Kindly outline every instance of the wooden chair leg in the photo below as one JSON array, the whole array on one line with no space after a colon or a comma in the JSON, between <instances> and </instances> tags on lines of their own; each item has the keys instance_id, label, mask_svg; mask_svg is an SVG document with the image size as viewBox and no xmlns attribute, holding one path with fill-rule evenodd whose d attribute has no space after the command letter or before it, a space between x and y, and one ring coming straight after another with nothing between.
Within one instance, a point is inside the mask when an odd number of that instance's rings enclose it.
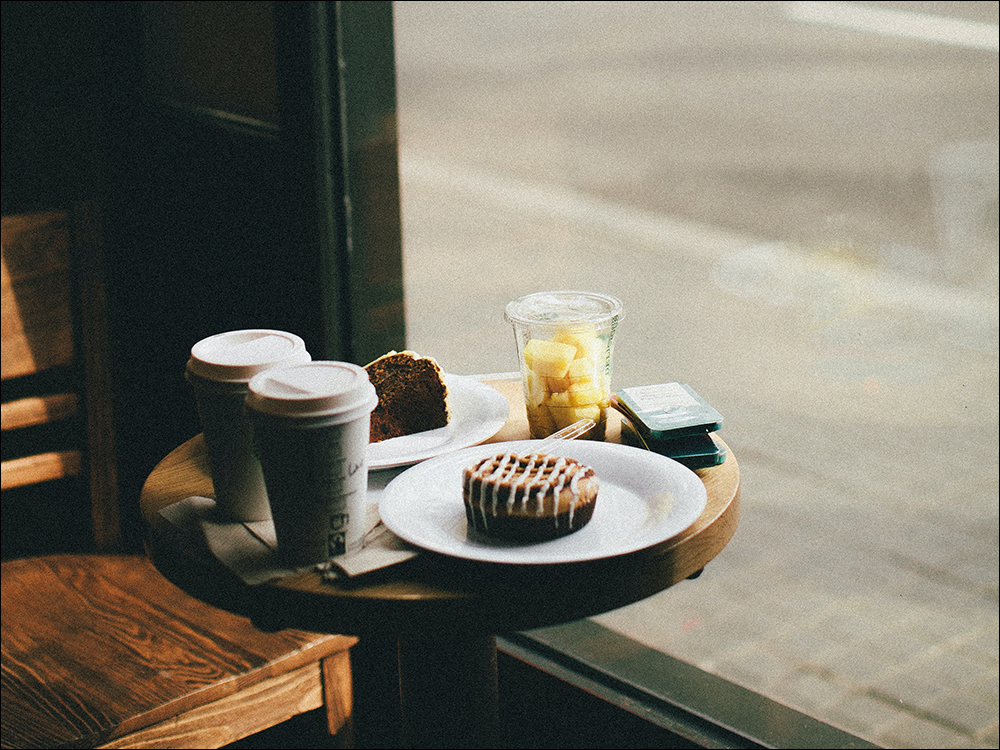
<instances>
[{"instance_id":1,"label":"wooden chair leg","mask_svg":"<svg viewBox=\"0 0 1000 750\"><path fill-rule=\"evenodd\" d=\"M321 663L324 703L327 720L327 727L330 734L336 737L338 746L345 748L353 747L353 692L350 651L344 650L324 658Z\"/></svg>"}]
</instances>

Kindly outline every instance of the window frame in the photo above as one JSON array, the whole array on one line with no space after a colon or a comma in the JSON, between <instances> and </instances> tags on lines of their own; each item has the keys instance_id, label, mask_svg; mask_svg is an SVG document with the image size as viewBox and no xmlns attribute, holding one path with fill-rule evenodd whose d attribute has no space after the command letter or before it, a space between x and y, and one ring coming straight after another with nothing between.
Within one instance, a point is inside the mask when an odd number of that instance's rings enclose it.
<instances>
[{"instance_id":1,"label":"window frame","mask_svg":"<svg viewBox=\"0 0 1000 750\"><path fill-rule=\"evenodd\" d=\"M754 748L777 747L819 748L876 748L872 743L667 654L644 645L588 618L570 623L505 636L497 639L498 650L644 721L665 732L703 748Z\"/></svg>"}]
</instances>

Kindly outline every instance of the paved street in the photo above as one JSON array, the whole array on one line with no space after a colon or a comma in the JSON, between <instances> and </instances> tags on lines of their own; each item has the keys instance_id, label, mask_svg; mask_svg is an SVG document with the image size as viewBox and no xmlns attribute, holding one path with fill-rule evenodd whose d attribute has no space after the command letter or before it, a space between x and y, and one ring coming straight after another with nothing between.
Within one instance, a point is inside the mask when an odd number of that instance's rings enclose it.
<instances>
[{"instance_id":1,"label":"paved street","mask_svg":"<svg viewBox=\"0 0 1000 750\"><path fill-rule=\"evenodd\" d=\"M501 317L507 300L541 288L588 288L617 295L626 305L615 354L614 387L680 380L691 384L725 415L723 437L738 456L744 476L743 519L736 538L699 579L597 619L609 627L887 747L998 747L998 552L997 51L823 26L791 17L805 3L401 3L396 14L407 304L410 346L459 374L516 370L513 336ZM997 24L997 3L948 3L949 17ZM879 3L880 8L940 12L941 3Z\"/></svg>"}]
</instances>

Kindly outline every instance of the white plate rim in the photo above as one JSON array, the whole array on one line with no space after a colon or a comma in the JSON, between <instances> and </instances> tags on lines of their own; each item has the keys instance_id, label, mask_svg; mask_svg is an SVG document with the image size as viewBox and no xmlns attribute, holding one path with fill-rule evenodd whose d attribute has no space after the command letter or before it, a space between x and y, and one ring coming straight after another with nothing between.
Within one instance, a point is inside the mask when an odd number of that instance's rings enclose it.
<instances>
[{"instance_id":1,"label":"white plate rim","mask_svg":"<svg viewBox=\"0 0 1000 750\"><path fill-rule=\"evenodd\" d=\"M628 503L645 503L647 515L655 517L652 525L645 523L636 533L607 545L591 546L596 531L619 507L607 507L609 492L599 495L594 517L583 529L553 541L522 545L482 544L442 530L443 523L432 518L436 512L447 511L447 523L455 527L459 514L464 525L464 507L461 496L460 469L480 457L509 449L526 451L539 442L528 440L478 445L425 461L404 471L389 482L379 500L379 510L383 523L398 537L419 548L470 561L525 565L557 564L593 561L635 552L668 540L687 530L700 516L707 504L707 492L701 479L691 470L670 458L648 451L619 444L588 441L570 441L549 452L572 456L595 467L602 488L615 487L613 498L629 494ZM656 488L638 488L640 472L650 473L667 486ZM656 516L666 492L672 495L673 506L661 517ZM422 496L423 507L415 511L412 496L417 488L433 497ZM443 472L448 476L446 489L433 485L433 478ZM620 483L623 478L633 486L623 488Z\"/></svg>"},{"instance_id":2,"label":"white plate rim","mask_svg":"<svg viewBox=\"0 0 1000 750\"><path fill-rule=\"evenodd\" d=\"M473 376L466 376L449 373L441 373L448 391L448 403L453 417L446 427L413 435L396 438L368 445L368 470L378 470L410 465L450 452L473 446L496 435L508 419L510 406L506 398L497 390Z\"/></svg>"}]
</instances>

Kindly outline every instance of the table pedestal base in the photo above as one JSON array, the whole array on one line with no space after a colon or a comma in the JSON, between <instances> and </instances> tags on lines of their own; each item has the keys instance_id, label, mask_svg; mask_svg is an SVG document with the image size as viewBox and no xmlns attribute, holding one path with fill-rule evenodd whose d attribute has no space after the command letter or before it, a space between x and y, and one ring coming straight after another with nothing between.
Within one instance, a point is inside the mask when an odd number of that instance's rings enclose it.
<instances>
[{"instance_id":1,"label":"table pedestal base","mask_svg":"<svg viewBox=\"0 0 1000 750\"><path fill-rule=\"evenodd\" d=\"M398 638L398 650L403 738L404 746L411 748L500 748L496 641L494 636L465 636L442 632L440 637L408 636Z\"/></svg>"}]
</instances>

